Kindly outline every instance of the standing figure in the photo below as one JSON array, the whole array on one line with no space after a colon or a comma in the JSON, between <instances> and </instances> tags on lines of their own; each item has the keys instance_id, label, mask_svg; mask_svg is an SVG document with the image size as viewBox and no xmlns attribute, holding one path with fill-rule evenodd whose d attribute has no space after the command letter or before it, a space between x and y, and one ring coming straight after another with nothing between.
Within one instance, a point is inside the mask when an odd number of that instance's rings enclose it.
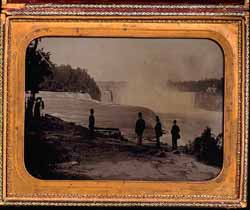
<instances>
[{"instance_id":1,"label":"standing figure","mask_svg":"<svg viewBox=\"0 0 250 210\"><path fill-rule=\"evenodd\" d=\"M26 111L26 116L28 120L32 119L33 115L34 100L35 99L31 96L29 96L27 100Z\"/></svg>"},{"instance_id":2,"label":"standing figure","mask_svg":"<svg viewBox=\"0 0 250 210\"><path fill-rule=\"evenodd\" d=\"M44 113L45 105L43 99L40 97L39 96L40 100L40 114L43 118L44 117Z\"/></svg>"},{"instance_id":3,"label":"standing figure","mask_svg":"<svg viewBox=\"0 0 250 210\"><path fill-rule=\"evenodd\" d=\"M88 128L89 126L90 138L93 139L94 137L94 132L95 126L95 122L94 109L90 109L89 123Z\"/></svg>"},{"instance_id":4,"label":"standing figure","mask_svg":"<svg viewBox=\"0 0 250 210\"><path fill-rule=\"evenodd\" d=\"M156 141L156 145L159 149L160 145L160 138L162 135L163 134L162 127L159 116L156 116L156 124L154 129L155 129Z\"/></svg>"},{"instance_id":5,"label":"standing figure","mask_svg":"<svg viewBox=\"0 0 250 210\"><path fill-rule=\"evenodd\" d=\"M41 97L38 97L36 100L36 101L34 109L34 115L35 119L40 119L41 115L41 109L44 109L44 102Z\"/></svg>"},{"instance_id":6,"label":"standing figure","mask_svg":"<svg viewBox=\"0 0 250 210\"><path fill-rule=\"evenodd\" d=\"M139 112L138 115L138 120L136 121L135 132L137 135L137 145L141 145L142 143L143 132L144 132L146 125L141 112Z\"/></svg>"},{"instance_id":7,"label":"standing figure","mask_svg":"<svg viewBox=\"0 0 250 210\"><path fill-rule=\"evenodd\" d=\"M177 122L175 119L173 122L172 130L171 128L172 140L172 148L173 150L177 150L178 146L177 145L177 140L180 139L180 135L179 132L180 134L180 129L178 125L177 126Z\"/></svg>"}]
</instances>

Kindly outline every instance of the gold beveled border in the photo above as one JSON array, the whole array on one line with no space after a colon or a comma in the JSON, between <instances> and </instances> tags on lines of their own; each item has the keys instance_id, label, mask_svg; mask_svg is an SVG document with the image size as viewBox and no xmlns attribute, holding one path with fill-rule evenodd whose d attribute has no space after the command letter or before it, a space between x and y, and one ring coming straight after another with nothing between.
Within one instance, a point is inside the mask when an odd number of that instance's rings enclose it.
<instances>
[{"instance_id":1,"label":"gold beveled border","mask_svg":"<svg viewBox=\"0 0 250 210\"><path fill-rule=\"evenodd\" d=\"M233 205L229 203L233 203L237 197L238 196L229 198L225 196L210 196L205 194L204 196L200 195L180 196L179 195L179 199L180 197L182 202L176 205L181 206L181 205L185 205L185 201L187 203L198 201L196 202L197 206L202 205L202 203L207 203L206 207L207 206L212 205L207 199L209 199L213 198L214 200L214 205L224 205L220 202L225 202L225 200L232 200L227 202L228 205ZM214 21L204 20L200 21L194 18L194 20L189 20L189 24L193 23L206 24L204 23L223 24L228 24L237 25L238 29L237 34L238 35L242 33L238 33L241 29L241 19L227 20L224 19L220 20L212 20ZM113 21L114 23L120 21L123 25L123 29L125 26L128 31L129 23L130 22L135 24L136 23L136 19L133 20L133 18L129 18L131 21L125 19L127 18L121 19L114 18ZM23 196L17 196L13 199L8 200L10 201L14 201L23 200L23 201L31 199L33 202L43 195L39 194L32 193L30 198L26 199L19 199ZM37 22L41 21L41 19L38 19L34 17L33 18L28 18L20 17L18 18L14 18L9 20L10 22L21 21L26 21L29 19L32 21ZM150 202L158 202L159 205L163 204L167 205L165 198L169 196L161 196L153 195L153 197L155 197L158 199ZM150 24L150 21L153 23L169 23L174 22L174 19L168 21L163 18L156 18L156 20L149 20L148 21ZM98 24L100 25L105 23L105 18L101 19L100 18L84 18L80 20L81 21L85 20L86 19L91 22L91 21L94 22L99 19ZM240 96L241 88L242 90L241 83L241 79L242 75L240 75L233 73L236 75L233 75L237 77L239 76L239 83L240 92L237 94ZM227 45L225 40L224 42L219 39L223 39L224 38L220 38L216 37L218 38L213 38L218 42L224 46ZM30 41L33 36L33 39L35 33L34 30L31 34L30 38L25 37L26 41L26 47L29 40ZM145 202L142 200L140 200L140 197L147 197L148 202L149 201L151 200L149 196L143 195L141 196L137 196L137 200L141 202ZM242 172L241 174L239 170L236 170L238 175L237 177L236 177L238 181L240 181L242 177ZM240 53L239 56L241 55L241 40L240 43L236 42L237 47L238 45L238 53L236 54ZM238 154L237 159L239 160L238 165L238 169L241 169L240 164L242 163L241 160L240 155L241 153ZM46 31L46 32L48 36L48 31L39 29L38 28L38 32L40 30L40 34L35 35L36 36L40 36L45 34L42 34ZM141 18L140 20L137 20L137 23L142 23L142 24L147 22L146 19ZM103 201L98 199L98 195L97 195L93 197L90 197L91 199L96 198L96 200L100 203L104 202ZM11 32L11 27L9 27L10 30L8 34L6 34L8 37L9 41L14 41L10 38ZM179 21L179 22L188 23L188 19L186 21L184 17L182 21L179 20L183 18L178 17ZM19 55L17 51L11 48L12 50L8 51L9 56L9 58L11 54L12 56L13 50ZM59 21L63 22L63 21L71 19L72 21L72 18L64 18L64 20L62 18L58 18ZM43 19L46 20L50 20L55 22L55 19L45 18ZM88 200L89 196L86 196L84 201L87 203L89 199ZM240 131L237 136L238 138L243 132L244 131ZM9 184L13 185L12 180L9 183L7 179L7 184ZM173 200L169 202L173 204L171 205L175 205L174 201ZM111 203L113 199L108 198L107 201L111 201ZM21 56L24 60L24 54L22 51L22 56ZM45 196L51 196L54 194L47 194ZM107 17L106 22L111 21ZM128 196L126 197L131 198L134 196L130 195L132 196ZM225 47L227 48L226 52L228 52L227 50L231 47ZM11 61L8 62L8 68L10 64ZM12 71L12 69L8 69L8 72ZM127 203L129 203L131 199L128 199ZM241 73L240 69L241 67L238 69L240 74ZM241 142L240 144L238 140L239 146L243 143ZM11 46L9 44L8 48L10 49ZM240 63L240 57L238 62L235 63ZM232 59L232 55L228 57ZM172 196L172 197L176 199L176 196ZM64 201L63 199L59 199L60 201ZM7 78L10 83L9 77L7 77ZM240 121L243 120L240 116ZM44 197L41 199L46 200ZM20 39L19 42L23 42ZM201 35L201 30L200 32L200 37ZM17 73L16 71L17 75L18 77L18 71ZM111 196L111 197L116 195L116 194ZM162 201L161 197L164 199ZM79 20L79 16L77 19ZM28 36L27 34L24 36ZM234 86L231 88L235 88ZM239 106L239 110L241 109ZM191 202L190 200L189 198L191 198ZM76 197L78 197L77 194ZM238 99L241 100L240 98ZM237 128L240 129L242 128ZM239 139L242 140L244 139ZM132 201L135 202L137 201Z\"/></svg>"},{"instance_id":2,"label":"gold beveled border","mask_svg":"<svg viewBox=\"0 0 250 210\"><path fill-rule=\"evenodd\" d=\"M75 15L84 16L245 16L246 13L249 12L249 0L245 0L243 4L206 4L185 4L157 4L157 2L150 4L141 4L137 3L131 4L116 4L115 2L112 4L91 4L91 1L87 4L56 3L46 3L48 4L40 3L7 3L7 1L3 0L2 8L4 13L8 15L28 15L33 16L37 15L44 16L54 15L65 16L77 16ZM146 9L157 9L150 12ZM159 9L164 11L156 11ZM90 11L87 9L91 9ZM184 10L188 9L188 11Z\"/></svg>"},{"instance_id":3,"label":"gold beveled border","mask_svg":"<svg viewBox=\"0 0 250 210\"><path fill-rule=\"evenodd\" d=\"M29 39L27 39L27 42L24 44L24 46L27 46L28 43L29 43L30 40ZM34 38L34 31L30 37L33 37ZM39 32L43 30L39 29ZM27 34L26 38L29 37ZM21 49L18 47L19 50ZM20 156L18 159L21 158ZM24 55L22 56L24 58ZM18 21L20 21L19 19ZM40 35L38 35L39 37ZM23 49L25 49L24 47ZM15 53L17 53L16 51ZM47 32L46 32L47 35ZM20 39L19 42L20 42ZM20 85L19 88L20 88ZM20 35L20 33L19 34ZM23 88L21 87L21 88ZM65 23L64 24L65 24ZM46 29L45 29L46 30ZM22 49L22 48L21 48ZM24 51L24 50L23 50ZM231 57L231 56L230 56ZM8 72L9 72L9 71ZM19 83L20 84L20 83ZM13 104L13 103L12 103ZM11 113L11 112L10 112Z\"/></svg>"},{"instance_id":4,"label":"gold beveled border","mask_svg":"<svg viewBox=\"0 0 250 210\"><path fill-rule=\"evenodd\" d=\"M4 45L4 16L1 15L0 18L0 205L3 200L3 100L3 63Z\"/></svg>"}]
</instances>

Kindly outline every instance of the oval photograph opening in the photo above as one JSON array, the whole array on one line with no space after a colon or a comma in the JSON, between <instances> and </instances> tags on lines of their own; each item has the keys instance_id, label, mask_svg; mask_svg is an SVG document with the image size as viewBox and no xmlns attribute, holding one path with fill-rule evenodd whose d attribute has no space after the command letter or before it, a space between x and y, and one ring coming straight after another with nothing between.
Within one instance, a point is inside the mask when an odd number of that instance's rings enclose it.
<instances>
[{"instance_id":1,"label":"oval photograph opening","mask_svg":"<svg viewBox=\"0 0 250 210\"><path fill-rule=\"evenodd\" d=\"M206 39L111 38L100 38L44 37L32 41L26 50L25 97L25 146L24 150L26 167L29 173L38 179L53 180L125 180L160 181L202 181L214 179L221 171L223 164L223 105L224 83L224 57L220 46L213 41Z\"/></svg>"}]
</instances>

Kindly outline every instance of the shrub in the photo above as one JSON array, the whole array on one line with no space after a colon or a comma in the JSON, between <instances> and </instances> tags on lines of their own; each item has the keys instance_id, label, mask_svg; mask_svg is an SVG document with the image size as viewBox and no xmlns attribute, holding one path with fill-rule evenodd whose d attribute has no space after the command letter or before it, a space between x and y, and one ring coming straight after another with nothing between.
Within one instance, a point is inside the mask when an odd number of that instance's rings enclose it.
<instances>
[{"instance_id":1,"label":"shrub","mask_svg":"<svg viewBox=\"0 0 250 210\"><path fill-rule=\"evenodd\" d=\"M216 136L211 132L211 128L207 127L200 136L196 138L192 144L191 149L191 153L195 155L195 156L198 160L210 165L219 166L221 167L223 163L223 135L222 133L217 136Z\"/></svg>"}]
</instances>

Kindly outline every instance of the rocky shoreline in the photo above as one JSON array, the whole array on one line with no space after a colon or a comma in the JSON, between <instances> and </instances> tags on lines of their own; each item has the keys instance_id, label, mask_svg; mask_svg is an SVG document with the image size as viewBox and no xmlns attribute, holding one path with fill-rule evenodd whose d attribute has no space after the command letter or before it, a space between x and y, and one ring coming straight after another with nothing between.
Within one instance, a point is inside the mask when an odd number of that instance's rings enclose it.
<instances>
[{"instance_id":1,"label":"rocky shoreline","mask_svg":"<svg viewBox=\"0 0 250 210\"><path fill-rule=\"evenodd\" d=\"M180 181L187 181L208 180L216 177L220 170L219 168L206 165L195 160L193 156L178 152L177 153L171 152L170 146L167 144L162 145L161 149L156 148L154 141L146 142L143 146L138 146L133 142L128 140L122 136L119 130L115 128L110 130L106 128L99 128L95 139L90 139L87 128L73 123L67 122L50 115L46 115L41 120L31 122L32 126L26 130L25 137L25 161L26 167L30 174L39 179L90 180L151 180Z\"/></svg>"}]
</instances>

